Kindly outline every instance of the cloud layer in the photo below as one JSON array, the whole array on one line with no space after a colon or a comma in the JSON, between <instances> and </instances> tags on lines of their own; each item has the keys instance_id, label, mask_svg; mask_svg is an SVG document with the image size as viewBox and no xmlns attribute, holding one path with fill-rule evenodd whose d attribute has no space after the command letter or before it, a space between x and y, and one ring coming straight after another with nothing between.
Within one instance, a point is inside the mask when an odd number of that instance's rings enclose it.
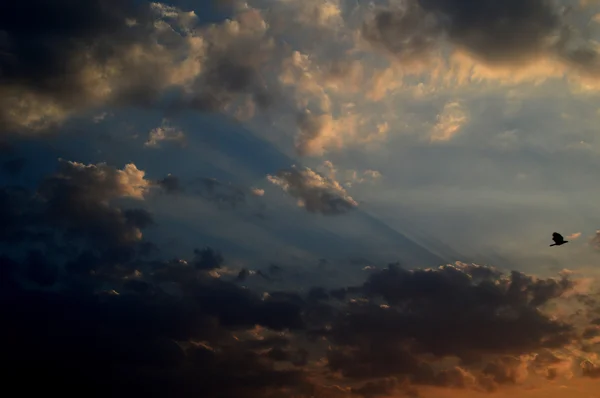
<instances>
[{"instance_id":1,"label":"cloud layer","mask_svg":"<svg viewBox=\"0 0 600 398\"><path fill-rule=\"evenodd\" d=\"M314 285L308 290L255 290L244 286L249 271L225 272L227 256L212 248L198 249L188 257L165 260L140 231L153 223L150 212L118 201L126 197L141 203L155 188L173 192L170 175L158 185L147 180L144 173L131 163L123 169L61 161L56 172L43 180L35 193L6 188L2 189L3 219L7 222L1 245L12 248L1 258L3 287L1 297L2 332L3 353L11 363L11 380L38 371L44 385L70 392L84 387L112 395L164 392L184 397L202 393L206 396L329 396L411 394L425 387L494 392L506 385L540 384L545 380L592 379L597 377L599 293L568 272L554 278L539 278L514 271L507 275L492 267L461 263L430 269L407 269L395 264L371 272L362 284L327 289ZM293 183L314 173L279 176L298 196L304 195L305 183ZM324 205L321 199L311 202L314 193L307 196L307 206L322 211L334 211L336 206ZM273 267L256 271L266 276L282 269ZM17 245L27 250L25 257L16 249Z\"/></svg>"},{"instance_id":2,"label":"cloud layer","mask_svg":"<svg viewBox=\"0 0 600 398\"><path fill-rule=\"evenodd\" d=\"M399 230L412 228L402 212L457 242L466 230L477 243L509 230L537 236L554 224L565 225L563 232L584 230L565 209L567 202L585 214L587 225L593 224L595 178L586 176L597 166L598 60L596 2L413 0L366 2L338 0L260 0L220 2L229 18L213 22L190 2L112 1L29 1L0 5L0 321L0 341L9 385L33 392L39 385L62 392L110 396L156 395L221 397L480 396L493 392L561 391L562 385L592 394L600 373L600 291L593 273L559 271L585 251L590 266L596 265L600 233L573 232L567 251L552 252L552 272L532 272L497 256L509 270L468 263L418 265L390 263L404 247L430 246L445 251L444 245L413 231L409 240ZM263 253L282 251L301 265L242 262L222 248L217 231L237 235ZM328 252L339 241L356 257L333 265L323 258L316 264L290 243L303 218L313 221L311 233L297 236ZM206 121L188 115L227 116L248 128L236 142ZM202 235L186 230L183 221L156 217L159 206L192 222L201 218L208 230ZM196 249L178 253L167 229L194 243ZM373 231L385 231L399 249L389 256ZM62 157L49 170L43 166L48 146ZM534 214L553 220L523 226L516 222ZM275 152L281 151L252 168L242 160ZM117 138L108 146L95 141L99 131ZM564 192L586 193L585 199L568 202ZM258 137L266 149L259 154L248 137ZM390 203L399 206L377 218L374 214ZM468 224L468 217L480 217L484 224ZM503 251L514 249L505 233ZM370 261L370 257L391 257L388 262ZM170 170L177 164L186 176Z\"/></svg>"}]
</instances>

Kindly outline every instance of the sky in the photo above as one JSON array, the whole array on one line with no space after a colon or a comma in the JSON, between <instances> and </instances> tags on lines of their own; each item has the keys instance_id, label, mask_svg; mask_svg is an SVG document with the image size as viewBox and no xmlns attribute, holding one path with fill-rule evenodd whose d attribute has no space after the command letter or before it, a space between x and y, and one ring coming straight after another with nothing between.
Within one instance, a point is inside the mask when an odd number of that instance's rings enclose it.
<instances>
[{"instance_id":1,"label":"sky","mask_svg":"<svg viewBox=\"0 0 600 398\"><path fill-rule=\"evenodd\" d=\"M0 245L1 349L16 389L106 396L245 397L574 397L599 398L600 360L600 189L594 172L600 164L600 0L237 0L148 2L144 0L25 0L0 3ZM568 244L551 248L553 231L563 234Z\"/></svg>"}]
</instances>

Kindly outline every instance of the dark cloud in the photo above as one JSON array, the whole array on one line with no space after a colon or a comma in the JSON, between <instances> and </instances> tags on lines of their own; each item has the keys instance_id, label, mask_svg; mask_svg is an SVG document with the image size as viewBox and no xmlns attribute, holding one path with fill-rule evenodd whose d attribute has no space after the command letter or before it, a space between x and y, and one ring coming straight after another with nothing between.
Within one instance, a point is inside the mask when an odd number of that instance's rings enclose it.
<instances>
[{"instance_id":1,"label":"dark cloud","mask_svg":"<svg viewBox=\"0 0 600 398\"><path fill-rule=\"evenodd\" d=\"M597 72L598 54L591 44L580 44L572 46L575 41L584 37L566 22L565 9L545 0L512 0L499 2L494 0L473 1L469 0L410 0L399 6L378 11L373 19L363 25L363 36L372 43L382 46L405 61L425 58L434 50L439 49L442 39L446 38L457 47L468 52L481 61L493 65L518 65L527 63L540 56L552 57L556 56L571 64L589 72Z\"/></svg>"},{"instance_id":2,"label":"dark cloud","mask_svg":"<svg viewBox=\"0 0 600 398\"><path fill-rule=\"evenodd\" d=\"M136 198L144 192L147 182L135 167L118 170L105 165L85 165L67 162L61 164L58 171L43 180L35 195L25 190L2 188L4 234L21 232L20 237L4 240L3 249L17 244L28 251L23 256L12 249L0 258L2 289L0 293L0 321L9 326L0 332L0 349L11 366L8 376L14 380L34 374L40 385L69 394L86 390L92 395L130 396L139 394L220 397L227 396L246 397L269 396L287 388L310 386L301 367L307 356L282 338L254 336L251 330L259 325L275 334L288 330L299 332L305 328L301 302L292 295L278 294L268 297L213 276L212 271L223 266L224 258L217 250L210 248L195 250L190 260L162 261L150 242L122 240L123 232L134 226L141 229L151 225L152 219L144 209L118 207L114 200L124 195ZM283 354L263 355L265 350L284 349ZM280 369L275 362L288 362L293 369Z\"/></svg>"},{"instance_id":3,"label":"dark cloud","mask_svg":"<svg viewBox=\"0 0 600 398\"><path fill-rule=\"evenodd\" d=\"M308 168L301 170L294 168L282 170L275 175L268 175L269 182L279 186L292 197L298 199L299 205L303 207L308 211L312 213L320 213L326 215L337 215L347 213L356 207L357 203L337 181L330 179L319 174Z\"/></svg>"},{"instance_id":4,"label":"dark cloud","mask_svg":"<svg viewBox=\"0 0 600 398\"><path fill-rule=\"evenodd\" d=\"M91 104L102 94L91 90L102 90L91 79L93 72L100 73L117 59L126 60L125 55L133 45L150 46L154 18L147 4L134 1L96 0L84 4L70 0L62 0L50 3L38 0L3 3L0 7L0 70L1 103L0 119L6 129L48 127L48 122L60 120L59 113ZM152 79L142 80L140 76L155 70L154 66L148 63L146 71L134 73L124 60L121 65L123 74L129 76L115 90L114 97L134 97L138 91L137 100L147 101L152 90ZM56 110L44 115L46 105ZM13 106L17 98L21 101L20 109ZM155 75L154 82L159 81L162 77Z\"/></svg>"},{"instance_id":5,"label":"dark cloud","mask_svg":"<svg viewBox=\"0 0 600 398\"><path fill-rule=\"evenodd\" d=\"M144 173L131 164L125 166L122 171L103 164L95 165L87 165L60 160L58 172L47 178L41 183L38 193L43 203L45 221L54 225L63 227L74 238L87 237L97 242L102 241L110 245L131 243L140 240L141 230L153 224L152 216L144 209L126 210L111 205L113 201L122 198L142 199L150 183L144 179Z\"/></svg>"},{"instance_id":6,"label":"dark cloud","mask_svg":"<svg viewBox=\"0 0 600 398\"><path fill-rule=\"evenodd\" d=\"M201 250L196 249L194 252L195 256L193 264L196 269L207 270L211 270L215 269L220 268L224 261L223 257L221 253L211 248L205 248Z\"/></svg>"},{"instance_id":7,"label":"dark cloud","mask_svg":"<svg viewBox=\"0 0 600 398\"><path fill-rule=\"evenodd\" d=\"M112 280L103 279L104 294L97 294L67 278L58 283L60 290L51 292L24 290L16 285L0 294L2 323L11 326L2 330L2 349L11 365L9 373L15 377L39 371L44 385L74 391L73 377L78 380L77 385L112 395L168 391L176 396L192 396L200 392L207 397L238 396L285 396L293 391L300 396L319 390L303 368L326 353L329 370L341 372L340 383L363 381L352 393L372 397L401 391L414 394L419 384L460 388L496 389L499 385L518 383L526 369L515 356L569 343L570 327L533 312L534 302L543 302L559 295L565 289L538 289L541 284L526 277L497 278L494 283L474 282L461 270L413 271L385 270L374 274L361 288L350 290L359 300L329 305L327 291L315 287L305 296L287 292L273 292L265 296L233 284L235 276L229 281L213 277L207 271L214 269L214 250L197 251L193 260L135 262L140 274L119 277L117 267L112 267ZM318 333L326 340L329 351L319 351L318 339L310 343L310 329L330 324ZM443 368L441 361L456 356L463 358L463 366ZM45 266L39 255L33 254L23 265L38 263L38 278ZM376 296L385 296L388 308L376 304ZM594 367L584 368L584 375L595 377ZM165 288L167 282L177 287L178 295ZM101 273L86 273L89 279L101 278ZM547 286L561 283L542 280L541 285ZM385 286L396 287L397 295L387 291ZM119 262L115 254L102 260ZM11 268L22 266L13 260ZM94 262L89 258L79 264Z\"/></svg>"},{"instance_id":8,"label":"dark cloud","mask_svg":"<svg viewBox=\"0 0 600 398\"><path fill-rule=\"evenodd\" d=\"M375 15L374 19L363 25L362 33L364 38L374 44L380 45L403 60L408 61L425 57L438 46L443 30L438 21L433 15L429 15L417 1L409 0L404 8L391 10L381 10Z\"/></svg>"},{"instance_id":9,"label":"dark cloud","mask_svg":"<svg viewBox=\"0 0 600 398\"><path fill-rule=\"evenodd\" d=\"M373 397L384 396L388 396L392 394L396 389L398 384L398 380L391 378L384 379L366 383L360 387L351 389L356 394L358 394L368 398Z\"/></svg>"},{"instance_id":10,"label":"dark cloud","mask_svg":"<svg viewBox=\"0 0 600 398\"><path fill-rule=\"evenodd\" d=\"M535 279L516 272L505 278L490 279L476 282L463 270L452 267L444 267L438 270L421 270L409 271L391 265L388 269L372 274L362 289L367 297L384 299L387 305L382 307L370 301L356 301L345 315L338 318L328 335L339 347L329 353L329 366L349 377L358 379L392 376L402 374L411 376L415 381L439 384L439 376L432 375L428 364L421 359L430 355L440 358L457 357L470 364L480 362L490 355L519 355L546 348L560 348L575 337L575 330L569 325L550 318L539 311L538 307L568 291L573 286L568 279Z\"/></svg>"},{"instance_id":11,"label":"dark cloud","mask_svg":"<svg viewBox=\"0 0 600 398\"><path fill-rule=\"evenodd\" d=\"M170 194L181 193L183 190L179 178L175 176L169 174L168 176L156 182L161 188L163 188L166 193Z\"/></svg>"},{"instance_id":12,"label":"dark cloud","mask_svg":"<svg viewBox=\"0 0 600 398\"><path fill-rule=\"evenodd\" d=\"M229 105L246 96L260 109L268 107L272 102L270 93L258 71L272 51L257 27L260 22L257 18L246 17L239 20L240 31L217 26L200 26L201 20L194 14L164 3L130 0L94 0L85 4L71 0L62 0L49 3L41 0L30 0L25 2L0 5L0 120L3 132L43 131L57 127L72 114L96 106L133 106L166 108L171 111L191 109L206 111L223 111ZM174 88L171 93L179 92L164 103L159 101L167 88Z\"/></svg>"},{"instance_id":13,"label":"dark cloud","mask_svg":"<svg viewBox=\"0 0 600 398\"><path fill-rule=\"evenodd\" d=\"M187 107L202 111L223 111L225 107L235 101L238 96L246 93L260 109L266 109L272 102L270 95L260 77L259 70L260 62L253 53L260 51L259 43L250 43L249 47L237 49L237 42L235 48L229 47L219 53L210 54L206 72L196 81L196 95L174 106Z\"/></svg>"},{"instance_id":14,"label":"dark cloud","mask_svg":"<svg viewBox=\"0 0 600 398\"><path fill-rule=\"evenodd\" d=\"M14 84L20 84L51 92L72 89L68 83L68 62L89 50L96 59L106 58L117 43L112 40L117 38L127 43L136 42L142 38L143 33L147 33L145 24L151 22L149 10L137 1L93 0L84 5L73 0L61 0L50 4L44 1L30 0L26 2L3 3L0 9L0 24L3 34L2 81ZM139 27L132 27L125 21L129 18L137 21ZM31 9L36 9L39 13L32 14Z\"/></svg>"},{"instance_id":15,"label":"dark cloud","mask_svg":"<svg viewBox=\"0 0 600 398\"><path fill-rule=\"evenodd\" d=\"M563 25L559 11L551 2L544 0L531 0L519 1L511 0L500 2L491 0L477 1L455 1L419 0L420 5L429 12L438 13L449 19L446 27L446 31L451 41L486 61L492 63L517 62L524 58L529 59L544 52L548 49L552 36L559 34Z\"/></svg>"},{"instance_id":16,"label":"dark cloud","mask_svg":"<svg viewBox=\"0 0 600 398\"><path fill-rule=\"evenodd\" d=\"M220 304L213 305L210 301L197 302L190 298L184 303L176 303L164 297L142 298L128 295L86 296L22 291L8 296L4 291L1 298L2 319L12 326L1 331L3 358L11 363L10 376L20 377L26 374L37 374L36 379L47 388L59 389L64 392L73 393L84 388L94 395L105 394L122 396L142 394L167 394L184 397L201 394L208 397L236 396L247 397L254 396L285 386L295 386L303 382L302 373L297 370L276 370L274 362L235 340L211 313L218 313ZM189 340L214 341L212 346L203 345L183 347L178 343ZM265 314L254 313L260 317L274 317L267 308ZM261 323L248 313L245 318L252 322Z\"/></svg>"},{"instance_id":17,"label":"dark cloud","mask_svg":"<svg viewBox=\"0 0 600 398\"><path fill-rule=\"evenodd\" d=\"M371 397L396 393L415 395L420 385L493 391L507 384L518 384L532 371L557 380L565 361L551 354L551 350L576 345L579 337L592 341L597 331L589 321L585 330L549 315L545 307L573 290L574 282L568 277L539 279L515 271L506 275L491 267L460 263L431 270L407 270L395 265L371 272L363 284L328 290L314 285L295 290L275 290L283 267L272 265L265 271L232 270L225 255L216 248L202 247L181 258L165 259L152 243L139 236L127 240L134 229L142 230L152 225L152 216L144 208L124 206L128 200L142 201L152 183L132 164L121 170L104 164L90 165L61 161L57 171L43 179L35 191L6 187L0 189L0 219L3 223L0 262L0 323L0 349L8 366L6 373L8 383L28 392L40 385L66 393L119 396L156 395L222 397L345 397L353 394ZM257 290L238 284L252 273L270 279L269 289ZM597 377L597 366L574 356L574 370L587 377ZM593 319L597 304L589 294L586 301ZM321 383L334 372L336 376L336 388ZM35 377L36 383L23 386L20 380ZM536 354L535 361L527 363L521 358Z\"/></svg>"}]
</instances>

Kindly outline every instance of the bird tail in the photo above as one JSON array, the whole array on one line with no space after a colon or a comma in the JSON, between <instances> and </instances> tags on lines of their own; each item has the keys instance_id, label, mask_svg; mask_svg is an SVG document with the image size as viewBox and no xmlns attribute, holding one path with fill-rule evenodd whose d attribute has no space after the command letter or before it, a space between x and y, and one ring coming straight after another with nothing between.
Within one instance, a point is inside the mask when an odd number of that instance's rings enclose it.
<instances>
[{"instance_id":1,"label":"bird tail","mask_svg":"<svg viewBox=\"0 0 600 398\"><path fill-rule=\"evenodd\" d=\"M552 244L548 246L551 246L549 247L556 246L556 244Z\"/></svg>"}]
</instances>

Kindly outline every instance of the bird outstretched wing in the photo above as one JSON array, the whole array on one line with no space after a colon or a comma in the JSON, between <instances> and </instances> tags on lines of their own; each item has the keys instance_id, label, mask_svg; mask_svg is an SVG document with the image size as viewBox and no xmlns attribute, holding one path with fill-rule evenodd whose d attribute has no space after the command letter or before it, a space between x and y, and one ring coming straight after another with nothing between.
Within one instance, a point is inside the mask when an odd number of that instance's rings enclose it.
<instances>
[{"instance_id":1,"label":"bird outstretched wing","mask_svg":"<svg viewBox=\"0 0 600 398\"><path fill-rule=\"evenodd\" d=\"M559 243L564 241L564 239L562 235L556 232L555 231L552 235L552 239L555 243Z\"/></svg>"}]
</instances>

